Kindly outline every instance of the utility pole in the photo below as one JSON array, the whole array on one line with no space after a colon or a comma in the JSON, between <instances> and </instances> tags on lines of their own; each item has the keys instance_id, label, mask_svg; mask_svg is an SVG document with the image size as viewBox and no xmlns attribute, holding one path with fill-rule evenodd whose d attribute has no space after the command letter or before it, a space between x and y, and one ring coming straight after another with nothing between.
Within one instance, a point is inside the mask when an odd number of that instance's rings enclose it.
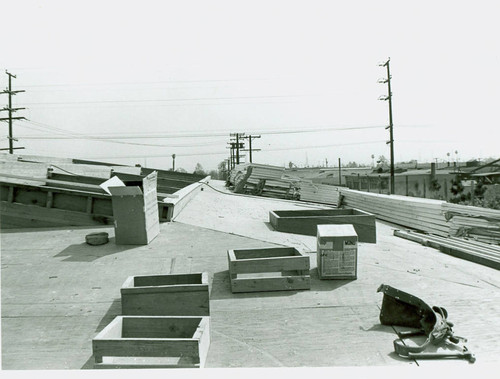
<instances>
[{"instance_id":1,"label":"utility pole","mask_svg":"<svg viewBox=\"0 0 500 379\"><path fill-rule=\"evenodd\" d=\"M17 77L6 70L6 74L8 75L8 81L9 87L1 93L8 94L8 107L4 107L3 109L0 109L0 111L8 111L8 117L0 118L0 121L9 121L9 154L13 154L13 149L24 149L24 147L20 147L16 148L13 147L13 141L16 140L13 136L13 132L12 121L15 120L25 119L25 117L12 117L12 113L26 108L12 108L12 96L18 93L25 92L25 90L21 90L13 91L12 88L12 77L15 78Z\"/></svg>"},{"instance_id":2,"label":"utility pole","mask_svg":"<svg viewBox=\"0 0 500 379\"><path fill-rule=\"evenodd\" d=\"M236 157L235 159L236 142L231 141L231 142L228 143L230 151L230 156L229 160L230 164L230 169L233 169L235 165Z\"/></svg>"},{"instance_id":3,"label":"utility pole","mask_svg":"<svg viewBox=\"0 0 500 379\"><path fill-rule=\"evenodd\" d=\"M384 129L389 129L390 135L390 140L385 144L390 144L390 193L393 194L395 193L394 184L394 145L393 130L392 107L392 99L390 67L390 58L385 62L378 65L387 68L387 79L379 79L379 83L388 83L388 95L379 97L379 100L388 101L389 107L389 125Z\"/></svg>"},{"instance_id":4,"label":"utility pole","mask_svg":"<svg viewBox=\"0 0 500 379\"><path fill-rule=\"evenodd\" d=\"M240 149L243 149L244 147L244 143L242 142L240 142L240 138L244 138L245 137L245 133L232 133L231 132L230 137L236 137L236 141L235 143L231 142L231 144L234 152L234 149L236 149L235 161L236 160L235 164L239 164L240 162Z\"/></svg>"},{"instance_id":5,"label":"utility pole","mask_svg":"<svg viewBox=\"0 0 500 379\"><path fill-rule=\"evenodd\" d=\"M239 135L240 137L239 133L236 133L236 156L237 164L239 164L240 163L239 158Z\"/></svg>"},{"instance_id":6,"label":"utility pole","mask_svg":"<svg viewBox=\"0 0 500 379\"><path fill-rule=\"evenodd\" d=\"M249 155L250 161L250 163L253 163L252 158L252 151L260 151L262 149L254 149L252 150L252 139L261 138L261 135L250 135L242 137L244 139L248 139L249 141L249 149L243 151L249 151L250 153L250 157Z\"/></svg>"},{"instance_id":7,"label":"utility pole","mask_svg":"<svg viewBox=\"0 0 500 379\"><path fill-rule=\"evenodd\" d=\"M341 158L338 158L339 174L339 186L343 185L342 184L341 173Z\"/></svg>"},{"instance_id":8,"label":"utility pole","mask_svg":"<svg viewBox=\"0 0 500 379\"><path fill-rule=\"evenodd\" d=\"M172 171L176 172L175 171L175 161L176 155L174 154L172 154L172 161L173 159L172 164Z\"/></svg>"},{"instance_id":9,"label":"utility pole","mask_svg":"<svg viewBox=\"0 0 500 379\"><path fill-rule=\"evenodd\" d=\"M231 171L233 167L233 152L232 147L230 147L231 151L230 149L230 156L228 160L229 168Z\"/></svg>"},{"instance_id":10,"label":"utility pole","mask_svg":"<svg viewBox=\"0 0 500 379\"><path fill-rule=\"evenodd\" d=\"M236 147L236 143L231 140L228 144L229 145L230 153L229 164L230 162L230 169L234 168L235 164L235 156L234 152Z\"/></svg>"}]
</instances>

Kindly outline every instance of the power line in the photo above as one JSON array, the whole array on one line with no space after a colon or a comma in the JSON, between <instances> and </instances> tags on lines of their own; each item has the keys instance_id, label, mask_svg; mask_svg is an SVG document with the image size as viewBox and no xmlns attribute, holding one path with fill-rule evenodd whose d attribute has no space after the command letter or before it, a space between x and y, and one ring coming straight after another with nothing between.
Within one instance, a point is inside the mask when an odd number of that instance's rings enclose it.
<instances>
[{"instance_id":1,"label":"power line","mask_svg":"<svg viewBox=\"0 0 500 379\"><path fill-rule=\"evenodd\" d=\"M320 145L293 147L289 147L269 149L262 149L262 151L267 152L277 151L300 150L305 149L328 148L333 147L352 146L372 144L379 144L384 141L377 140L379 141L372 141L360 142L348 143L334 144ZM102 159L114 159L137 158L152 158L171 157L171 154L157 154L137 155L115 156L88 156L85 158ZM195 153L186 153L176 154L176 157L195 156L218 155L226 155L228 152L199 152Z\"/></svg>"},{"instance_id":2,"label":"power line","mask_svg":"<svg viewBox=\"0 0 500 379\"><path fill-rule=\"evenodd\" d=\"M206 142L195 144L167 144L169 145L161 144L152 144L144 143L130 142L118 141L114 139L103 139L99 137L95 137L79 134L70 134L70 136L66 136L58 138L52 135L47 137L43 137L39 139L47 139L51 140L56 139L82 139L100 142L109 143L113 143L131 145L141 146L160 147L165 147L169 148L174 147L198 147L210 145L220 145L222 142ZM31 139L28 137L18 137L24 139ZM51 128L54 130L58 131L58 128ZM23 127L30 128L29 126L23 125ZM34 130L40 130L39 128ZM26 122L31 122L29 121L23 121Z\"/></svg>"},{"instance_id":3,"label":"power line","mask_svg":"<svg viewBox=\"0 0 500 379\"><path fill-rule=\"evenodd\" d=\"M209 97L189 98L167 99L147 99L125 100L93 100L89 101L67 102L48 102L26 103L26 105L69 105L92 104L99 104L122 103L140 103L163 102L193 101L218 100L228 100L251 99L258 99L265 98L269 99L274 98L290 98L303 97L322 96L320 95L309 95L300 94L296 95L273 95L251 96L218 97Z\"/></svg>"},{"instance_id":4,"label":"power line","mask_svg":"<svg viewBox=\"0 0 500 379\"><path fill-rule=\"evenodd\" d=\"M192 83L215 82L230 82L253 81L261 81L274 80L271 78L257 78L239 79L233 78L235 79L211 79L189 80L178 80L156 81L130 82L119 82L97 83L79 83L45 84L25 85L26 88L49 87L70 87L93 86L102 86L121 85L154 84L181 83Z\"/></svg>"},{"instance_id":5,"label":"power line","mask_svg":"<svg viewBox=\"0 0 500 379\"><path fill-rule=\"evenodd\" d=\"M209 131L201 133L200 132L186 133L158 133L124 134L108 135L104 134L100 134L98 138L104 140L105 139L113 139L117 140L122 139L150 139L173 138L187 138L210 137L227 137L228 131ZM340 127L328 127L308 128L281 130L277 129L273 130L261 130L250 132L263 135L296 134L321 132L332 131L337 131L360 130L385 128L385 125L375 125L371 126L362 126ZM51 136L50 138L46 136L25 136L19 137L27 140L44 139L77 139L76 137L84 139L86 137L97 138L98 137L79 134L76 134L74 137L70 136Z\"/></svg>"}]
</instances>

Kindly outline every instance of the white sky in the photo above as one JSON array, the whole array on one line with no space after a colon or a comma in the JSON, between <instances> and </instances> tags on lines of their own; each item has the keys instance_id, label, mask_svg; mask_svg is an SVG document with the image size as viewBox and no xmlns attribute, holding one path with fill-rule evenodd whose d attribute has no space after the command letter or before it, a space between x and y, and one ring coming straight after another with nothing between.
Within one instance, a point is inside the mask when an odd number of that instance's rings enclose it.
<instances>
[{"instance_id":1,"label":"white sky","mask_svg":"<svg viewBox=\"0 0 500 379\"><path fill-rule=\"evenodd\" d=\"M226 147L231 132L261 133L262 137L254 141L254 162L281 165L292 161L298 165L343 162L372 163L371 155L389 157L388 136L388 103L376 99L387 92L387 85L377 83L387 72L377 64L391 58L395 152L396 161L416 159L422 161L457 159L500 157L499 141L500 69L500 3L496 1L271 1L1 1L2 39L0 54L0 88L7 87L6 69L17 75L12 87L27 91L16 96L14 106L29 108L18 113L31 121L14 123L14 136L20 138L16 145L27 148L16 153L95 159L119 163L138 163L159 168L171 168L171 154L176 153L176 166L192 171L198 161L208 171L230 155ZM74 136L80 134L96 138L126 136L158 137L105 140L71 139L28 139L35 136ZM328 129L323 132L267 134L272 131L303 131L309 129ZM173 138L173 134L196 132L213 136ZM7 147L7 124L3 125L0 147ZM334 131L338 128L378 126L378 128ZM7 105L7 95L1 95L0 105Z\"/></svg>"}]
</instances>

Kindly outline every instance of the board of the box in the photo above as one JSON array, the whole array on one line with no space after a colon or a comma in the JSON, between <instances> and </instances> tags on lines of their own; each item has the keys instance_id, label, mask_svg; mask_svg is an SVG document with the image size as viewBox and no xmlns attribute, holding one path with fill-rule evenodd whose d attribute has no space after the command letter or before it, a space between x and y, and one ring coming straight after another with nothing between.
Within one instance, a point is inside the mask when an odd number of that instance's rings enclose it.
<instances>
[{"instance_id":1,"label":"board of the box","mask_svg":"<svg viewBox=\"0 0 500 379\"><path fill-rule=\"evenodd\" d=\"M255 274L239 274L235 277L231 277L231 290L234 293L249 292L263 292L272 291L295 290L306 290L310 289L310 279L309 270L306 275L303 271L286 271L281 273L274 273L274 272Z\"/></svg>"},{"instance_id":2,"label":"board of the box","mask_svg":"<svg viewBox=\"0 0 500 379\"><path fill-rule=\"evenodd\" d=\"M228 250L229 269L232 274L247 273L270 272L277 272L293 270L309 270L310 266L309 257L304 255L295 249L286 247L280 247L276 248L248 249Z\"/></svg>"},{"instance_id":3,"label":"board of the box","mask_svg":"<svg viewBox=\"0 0 500 379\"><path fill-rule=\"evenodd\" d=\"M165 316L169 315L202 316L209 316L210 312L209 303L209 292L208 277L207 273L192 273L190 274L146 275L128 277L122 286L121 293L122 314L127 315L144 315Z\"/></svg>"}]
</instances>

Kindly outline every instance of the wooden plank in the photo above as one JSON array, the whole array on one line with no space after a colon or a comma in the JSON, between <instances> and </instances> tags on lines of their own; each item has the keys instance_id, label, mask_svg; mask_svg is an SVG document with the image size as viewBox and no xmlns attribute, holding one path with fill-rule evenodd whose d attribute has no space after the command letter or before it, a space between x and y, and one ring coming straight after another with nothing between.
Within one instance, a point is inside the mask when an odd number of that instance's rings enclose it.
<instances>
[{"instance_id":1,"label":"wooden plank","mask_svg":"<svg viewBox=\"0 0 500 379\"><path fill-rule=\"evenodd\" d=\"M444 203L442 206L443 211L447 212L451 212L469 216L489 218L489 219L500 220L500 210L472 206L468 206L459 204Z\"/></svg>"},{"instance_id":2,"label":"wooden plank","mask_svg":"<svg viewBox=\"0 0 500 379\"><path fill-rule=\"evenodd\" d=\"M127 315L147 315L164 316L168 315L177 316L210 316L209 288L207 284L199 284L185 285L159 286L152 286L132 288L121 288L121 294L122 314Z\"/></svg>"},{"instance_id":3,"label":"wooden plank","mask_svg":"<svg viewBox=\"0 0 500 379\"><path fill-rule=\"evenodd\" d=\"M1 187L15 186L17 190L37 192L46 193L50 191L57 193L73 194L75 195L86 196L90 194L95 197L103 199L110 198L110 195L103 193L96 193L92 192L73 189L61 188L49 186L37 185L32 185L17 183L4 182L0 182Z\"/></svg>"},{"instance_id":4,"label":"wooden plank","mask_svg":"<svg viewBox=\"0 0 500 379\"><path fill-rule=\"evenodd\" d=\"M294 256L299 257L304 256L293 247L269 247L267 248L239 249L230 250L230 257L233 261L244 259L267 258L290 257Z\"/></svg>"},{"instance_id":5,"label":"wooden plank","mask_svg":"<svg viewBox=\"0 0 500 379\"><path fill-rule=\"evenodd\" d=\"M211 341L210 320L208 317L204 317L200 323L199 329L196 333L201 333L201 336L196 335L199 340L199 345L198 347L199 351L198 356L199 354L199 368L204 368L205 367Z\"/></svg>"},{"instance_id":6,"label":"wooden plank","mask_svg":"<svg viewBox=\"0 0 500 379\"><path fill-rule=\"evenodd\" d=\"M180 294L187 298L190 296L189 292L208 292L208 284L184 284L182 285L172 285L150 286L146 286L127 288L121 288L122 295L125 294L150 294L172 293L176 292L185 293L185 295Z\"/></svg>"},{"instance_id":7,"label":"wooden plank","mask_svg":"<svg viewBox=\"0 0 500 379\"><path fill-rule=\"evenodd\" d=\"M446 254L450 255L473 262L486 266L500 270L500 256L495 256L484 252L474 251L470 248L458 246L455 244L439 240L430 236L420 236L413 233L398 231L394 231L394 235L403 238L408 239L426 246L430 246L435 248Z\"/></svg>"},{"instance_id":8,"label":"wooden plank","mask_svg":"<svg viewBox=\"0 0 500 379\"><path fill-rule=\"evenodd\" d=\"M104 356L117 357L174 357L187 356L199 359L198 341L187 339L162 339L164 340L130 338L130 339L120 338L122 339L94 339L92 344L93 352L97 364Z\"/></svg>"},{"instance_id":9,"label":"wooden plank","mask_svg":"<svg viewBox=\"0 0 500 379\"><path fill-rule=\"evenodd\" d=\"M173 208L171 218L167 221L172 221L182 210L199 192L203 190L203 184L198 182L190 185L174 193L179 197L175 200L169 200L169 203L173 203Z\"/></svg>"},{"instance_id":10,"label":"wooden plank","mask_svg":"<svg viewBox=\"0 0 500 379\"><path fill-rule=\"evenodd\" d=\"M121 338L130 338L175 339L193 339L203 318L201 317L193 317L189 316L175 317L129 316L123 316L122 319L123 324ZM104 334L100 337L106 337Z\"/></svg>"},{"instance_id":11,"label":"wooden plank","mask_svg":"<svg viewBox=\"0 0 500 379\"><path fill-rule=\"evenodd\" d=\"M208 284L208 279L207 275L204 271L203 273L176 274L172 274L150 275L143 275L133 276L129 277L122 288L134 286L135 287L152 286L195 285L204 285Z\"/></svg>"},{"instance_id":12,"label":"wooden plank","mask_svg":"<svg viewBox=\"0 0 500 379\"><path fill-rule=\"evenodd\" d=\"M303 257L297 256L295 257L265 258L237 260L233 263L231 268L232 272L237 274L244 273L274 272L288 271L293 270L305 270L310 268L309 257Z\"/></svg>"},{"instance_id":13,"label":"wooden plank","mask_svg":"<svg viewBox=\"0 0 500 379\"><path fill-rule=\"evenodd\" d=\"M68 182L79 183L90 184L96 186L98 186L109 178L107 177L103 178L99 177L79 175L72 175L60 173L52 172L49 171L47 174L47 178L56 181Z\"/></svg>"},{"instance_id":14,"label":"wooden plank","mask_svg":"<svg viewBox=\"0 0 500 379\"><path fill-rule=\"evenodd\" d=\"M233 293L248 292L278 291L285 290L306 290L310 289L310 276L298 276L273 277L265 278L260 277L258 278L249 278L243 279L237 278L231 280L231 289Z\"/></svg>"},{"instance_id":15,"label":"wooden plank","mask_svg":"<svg viewBox=\"0 0 500 379\"><path fill-rule=\"evenodd\" d=\"M196 363L196 360L190 357L112 357L103 358L102 363L95 363L93 367L95 369L149 369L186 368L201 368L205 367L201 363Z\"/></svg>"}]
</instances>

